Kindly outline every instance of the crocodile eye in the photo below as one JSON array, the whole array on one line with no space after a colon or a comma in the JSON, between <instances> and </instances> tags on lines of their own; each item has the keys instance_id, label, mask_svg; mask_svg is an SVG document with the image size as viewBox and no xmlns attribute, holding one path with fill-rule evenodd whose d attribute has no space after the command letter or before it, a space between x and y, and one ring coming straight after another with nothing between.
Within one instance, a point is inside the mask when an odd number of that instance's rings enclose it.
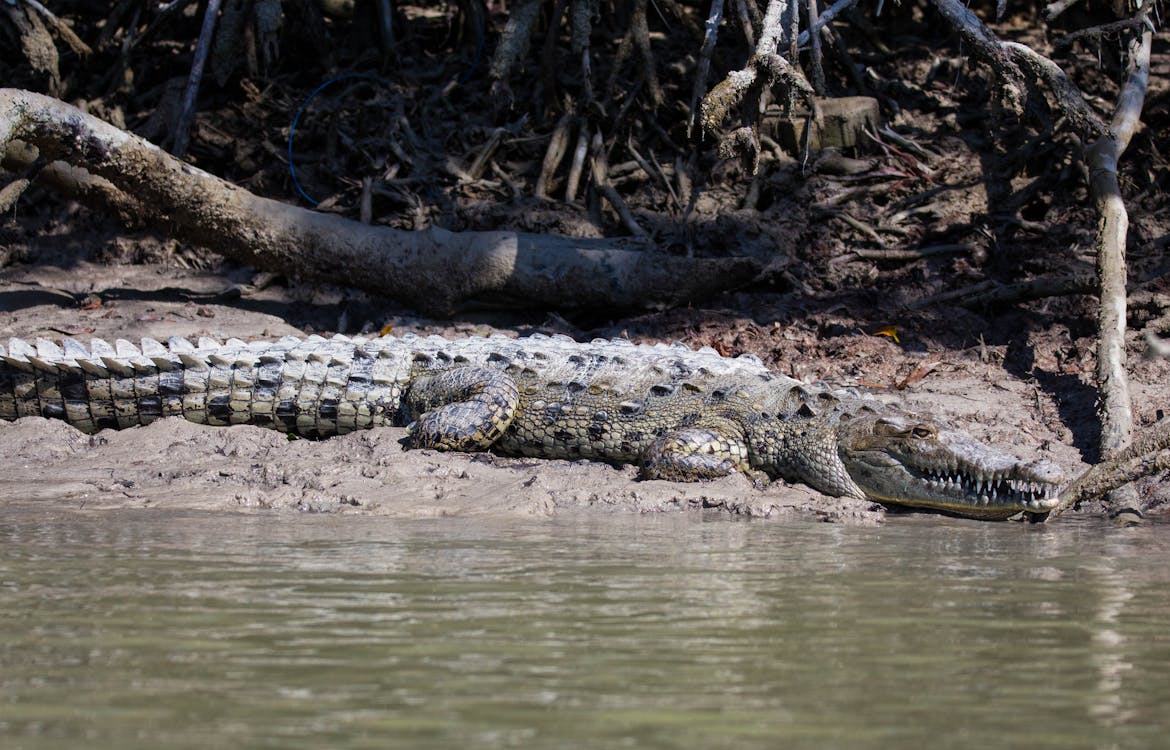
<instances>
[{"instance_id":1,"label":"crocodile eye","mask_svg":"<svg viewBox=\"0 0 1170 750\"><path fill-rule=\"evenodd\" d=\"M916 438L921 439L928 439L934 437L935 433L934 428L924 425L917 425L911 429L911 435Z\"/></svg>"}]
</instances>

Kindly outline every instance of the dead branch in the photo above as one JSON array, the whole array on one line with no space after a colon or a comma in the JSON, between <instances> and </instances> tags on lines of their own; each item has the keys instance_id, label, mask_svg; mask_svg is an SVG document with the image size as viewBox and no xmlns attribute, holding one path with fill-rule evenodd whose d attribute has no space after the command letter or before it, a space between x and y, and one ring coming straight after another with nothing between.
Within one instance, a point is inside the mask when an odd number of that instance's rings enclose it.
<instances>
[{"instance_id":1,"label":"dead branch","mask_svg":"<svg viewBox=\"0 0 1170 750\"><path fill-rule=\"evenodd\" d=\"M1145 17L1136 17L1115 22L1103 24L1081 29L1070 33L1056 40L1052 45L1056 51L1072 45L1073 43L1082 39L1088 39L1099 43L1103 38L1117 34L1122 31L1133 29L1139 29L1147 23Z\"/></svg>"},{"instance_id":2,"label":"dead branch","mask_svg":"<svg viewBox=\"0 0 1170 750\"><path fill-rule=\"evenodd\" d=\"M600 131L593 134L590 148L591 156L591 168L594 185L618 214L623 224L634 237L647 237L646 233L636 221L625 202L620 196L610 182L608 175L608 163L605 145Z\"/></svg>"},{"instance_id":3,"label":"dead branch","mask_svg":"<svg viewBox=\"0 0 1170 750\"><path fill-rule=\"evenodd\" d=\"M513 99L508 79L517 63L527 53L536 22L539 18L540 4L539 0L523 0L512 6L489 68L489 75L493 81L492 88L493 98L505 106L510 106Z\"/></svg>"},{"instance_id":4,"label":"dead branch","mask_svg":"<svg viewBox=\"0 0 1170 750\"><path fill-rule=\"evenodd\" d=\"M773 85L782 84L791 98L799 97L805 101L811 111L815 111L814 90L798 69L776 52L784 30L782 24L785 4L780 0L772 0L768 6L755 52L744 68L730 73L703 98L700 106L699 121L701 134L713 136L719 132L732 107L746 101L755 102ZM744 111L744 119L753 124L758 118L758 112ZM751 155L740 155L741 160Z\"/></svg>"},{"instance_id":5,"label":"dead branch","mask_svg":"<svg viewBox=\"0 0 1170 750\"><path fill-rule=\"evenodd\" d=\"M173 127L172 153L180 160L185 157L195 113L195 107L206 61L215 32L221 0L209 0L205 12L200 34L194 54L192 65L183 97L182 105Z\"/></svg>"},{"instance_id":6,"label":"dead branch","mask_svg":"<svg viewBox=\"0 0 1170 750\"><path fill-rule=\"evenodd\" d=\"M1060 503L1051 516L1055 516L1088 500L1104 497L1140 478L1170 469L1170 418L1165 418L1136 434L1130 446L1120 451L1114 456L1091 467L1070 483L1060 494Z\"/></svg>"},{"instance_id":7,"label":"dead branch","mask_svg":"<svg viewBox=\"0 0 1170 750\"><path fill-rule=\"evenodd\" d=\"M1078 294L1092 294L1097 288L1096 278L1087 274L1062 277L1044 277L1028 281L1005 285L991 280L982 281L972 285L919 299L909 305L908 309L922 309L936 304L956 302L969 309L981 309L991 305L1012 304L1037 299Z\"/></svg>"},{"instance_id":8,"label":"dead branch","mask_svg":"<svg viewBox=\"0 0 1170 750\"><path fill-rule=\"evenodd\" d=\"M559 120L554 129L542 163L542 167L536 183L534 193L538 198L545 199L549 197L549 187L552 183L554 173L563 159L568 149L569 133L574 119L572 114L566 113Z\"/></svg>"},{"instance_id":9,"label":"dead branch","mask_svg":"<svg viewBox=\"0 0 1170 750\"><path fill-rule=\"evenodd\" d=\"M759 263L750 259L698 260L632 250L646 244L619 240L580 239L503 231L454 233L436 227L414 232L363 224L265 199L178 160L152 144L50 97L14 89L0 89L0 162L7 168L24 168L17 142L29 143L45 161L62 160L86 172L77 172L80 183L106 183L125 205L138 204L140 218L186 240L205 245L234 260L266 270L331 282L387 295L424 311L440 314L484 304L556 308L629 309L680 302L748 282L759 270ZM101 191L72 195L105 206Z\"/></svg>"},{"instance_id":10,"label":"dead branch","mask_svg":"<svg viewBox=\"0 0 1170 750\"><path fill-rule=\"evenodd\" d=\"M695 115L698 110L699 101L707 91L707 79L710 69L711 59L718 36L718 29L722 19L723 9L723 0L712 0L710 12L706 22L704 38L701 48L697 65L688 118L688 131L693 139L697 135L694 130L695 124Z\"/></svg>"},{"instance_id":11,"label":"dead branch","mask_svg":"<svg viewBox=\"0 0 1170 750\"><path fill-rule=\"evenodd\" d=\"M1070 124L1083 139L1088 140L1109 134L1109 128L1086 103L1083 94L1058 66L1024 45L1002 41L973 12L958 0L931 0L940 12L955 28L976 57L988 65L1000 79L1003 86L1000 95L1001 102L1013 108L1021 107L1027 95L1043 96L1043 92L1036 84L1043 80Z\"/></svg>"},{"instance_id":12,"label":"dead branch","mask_svg":"<svg viewBox=\"0 0 1170 750\"><path fill-rule=\"evenodd\" d=\"M1101 451L1102 458L1109 458L1129 444L1132 431L1132 416L1127 378L1125 349L1127 268L1125 257L1128 217L1118 178L1118 163L1139 123L1148 84L1152 34L1148 28L1130 43L1128 75L1120 94L1111 124L1113 135L1101 137L1088 148L1090 190L1099 213L1096 242L1098 275L1101 287L1098 323L1097 380L1101 397L1099 409L1102 426Z\"/></svg>"}]
</instances>

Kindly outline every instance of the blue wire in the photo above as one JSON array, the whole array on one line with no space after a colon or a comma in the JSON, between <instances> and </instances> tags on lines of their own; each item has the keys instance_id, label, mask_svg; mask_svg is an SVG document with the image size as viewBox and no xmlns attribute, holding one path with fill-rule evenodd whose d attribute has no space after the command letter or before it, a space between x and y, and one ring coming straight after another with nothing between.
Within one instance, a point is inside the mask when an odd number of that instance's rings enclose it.
<instances>
[{"instance_id":1,"label":"blue wire","mask_svg":"<svg viewBox=\"0 0 1170 750\"><path fill-rule=\"evenodd\" d=\"M310 102L325 88L337 82L349 79L368 79L389 86L388 82L377 76L361 73L348 73L331 79L321 84L304 99L297 111L293 119L288 140L288 154L289 170L294 186L301 197L314 206L320 205L318 201L309 196L304 190L298 180L294 163L294 155L293 142L298 122Z\"/></svg>"}]
</instances>

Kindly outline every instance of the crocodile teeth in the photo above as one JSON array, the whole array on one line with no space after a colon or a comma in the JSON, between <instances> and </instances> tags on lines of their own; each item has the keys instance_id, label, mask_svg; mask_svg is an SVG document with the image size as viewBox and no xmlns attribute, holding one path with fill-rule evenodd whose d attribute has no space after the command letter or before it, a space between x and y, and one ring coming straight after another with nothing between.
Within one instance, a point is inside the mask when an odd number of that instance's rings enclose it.
<instances>
[{"instance_id":1,"label":"crocodile teeth","mask_svg":"<svg viewBox=\"0 0 1170 750\"><path fill-rule=\"evenodd\" d=\"M166 349L161 343L154 339L144 337L141 341L141 346L142 354L149 358L164 356L168 353Z\"/></svg>"},{"instance_id":2,"label":"crocodile teeth","mask_svg":"<svg viewBox=\"0 0 1170 750\"><path fill-rule=\"evenodd\" d=\"M36 341L36 351L39 358L46 360L54 360L62 358L64 354L63 350L53 342L44 338L38 338Z\"/></svg>"},{"instance_id":3,"label":"crocodile teeth","mask_svg":"<svg viewBox=\"0 0 1170 750\"><path fill-rule=\"evenodd\" d=\"M180 337L170 337L168 340L168 347L173 354L194 352L195 346L187 339Z\"/></svg>"},{"instance_id":4,"label":"crocodile teeth","mask_svg":"<svg viewBox=\"0 0 1170 750\"><path fill-rule=\"evenodd\" d=\"M199 337L197 345L197 349L216 349L220 348L219 342L214 339L206 337Z\"/></svg>"},{"instance_id":5,"label":"crocodile teeth","mask_svg":"<svg viewBox=\"0 0 1170 750\"><path fill-rule=\"evenodd\" d=\"M101 339L91 339L90 350L93 358L112 357L116 357L116 351L105 341Z\"/></svg>"},{"instance_id":6,"label":"crocodile teeth","mask_svg":"<svg viewBox=\"0 0 1170 750\"><path fill-rule=\"evenodd\" d=\"M72 338L66 338L62 339L63 353L64 356L71 359L88 358L90 353L83 344Z\"/></svg>"},{"instance_id":7,"label":"crocodile teeth","mask_svg":"<svg viewBox=\"0 0 1170 750\"><path fill-rule=\"evenodd\" d=\"M12 338L9 342L7 357L22 359L28 356L35 356L36 352L35 348L26 342L18 338Z\"/></svg>"},{"instance_id":8,"label":"crocodile teeth","mask_svg":"<svg viewBox=\"0 0 1170 750\"><path fill-rule=\"evenodd\" d=\"M127 340L118 338L115 342L115 350L117 357L125 359L141 356L141 351L134 344Z\"/></svg>"}]
</instances>

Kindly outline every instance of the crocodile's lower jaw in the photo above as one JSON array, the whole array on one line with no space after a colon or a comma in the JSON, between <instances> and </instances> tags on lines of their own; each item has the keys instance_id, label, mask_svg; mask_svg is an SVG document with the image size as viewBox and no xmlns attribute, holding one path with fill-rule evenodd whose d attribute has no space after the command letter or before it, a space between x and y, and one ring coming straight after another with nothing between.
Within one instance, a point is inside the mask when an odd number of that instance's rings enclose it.
<instances>
[{"instance_id":1,"label":"crocodile's lower jaw","mask_svg":"<svg viewBox=\"0 0 1170 750\"><path fill-rule=\"evenodd\" d=\"M903 496L895 497L881 497L876 493L866 493L879 502L901 506L921 508L946 513L985 520L1004 520L1020 513L1037 514L1045 514L1054 509L1058 501L1055 495L1038 497L1026 500L1013 500L1006 502L984 495L977 496L969 495L956 498L938 496L927 499L918 499Z\"/></svg>"},{"instance_id":2,"label":"crocodile's lower jaw","mask_svg":"<svg viewBox=\"0 0 1170 750\"><path fill-rule=\"evenodd\" d=\"M910 468L883 454L874 454L863 460L851 461L848 467L851 476L865 495L879 502L920 508L987 520L1002 520L1020 513L1043 514L1052 511L1058 504L1057 485L1053 483L1005 478L981 481L973 478L939 473L932 475Z\"/></svg>"},{"instance_id":3,"label":"crocodile's lower jaw","mask_svg":"<svg viewBox=\"0 0 1170 750\"><path fill-rule=\"evenodd\" d=\"M962 478L940 472L925 475L915 472L915 486L922 488L944 506L952 498L955 503L955 512L982 517L1009 516L1019 512L1038 514L1049 512L1055 508L1059 501L1056 484L1045 482L1003 477L981 480ZM913 501L902 501L909 505Z\"/></svg>"}]
</instances>

